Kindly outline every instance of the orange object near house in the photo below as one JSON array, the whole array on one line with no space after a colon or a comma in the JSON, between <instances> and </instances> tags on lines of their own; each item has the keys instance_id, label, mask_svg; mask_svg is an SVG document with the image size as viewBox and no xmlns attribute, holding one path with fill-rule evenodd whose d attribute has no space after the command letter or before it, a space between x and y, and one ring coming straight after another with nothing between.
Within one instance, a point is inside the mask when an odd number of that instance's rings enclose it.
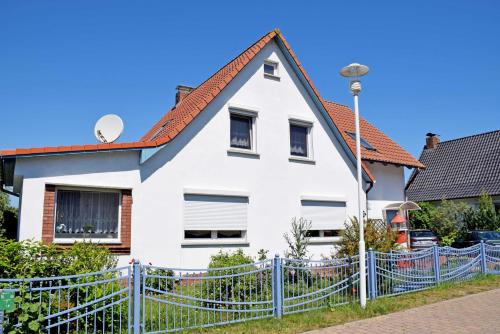
<instances>
[{"instance_id":1,"label":"orange object near house","mask_svg":"<svg viewBox=\"0 0 500 334\"><path fill-rule=\"evenodd\" d=\"M392 224L398 224L405 223L406 221L406 219L398 213L397 213L391 221Z\"/></svg>"},{"instance_id":2,"label":"orange object near house","mask_svg":"<svg viewBox=\"0 0 500 334\"><path fill-rule=\"evenodd\" d=\"M405 231L398 231L398 236L396 241L398 244L402 244L407 242L407 238L406 233Z\"/></svg>"}]
</instances>

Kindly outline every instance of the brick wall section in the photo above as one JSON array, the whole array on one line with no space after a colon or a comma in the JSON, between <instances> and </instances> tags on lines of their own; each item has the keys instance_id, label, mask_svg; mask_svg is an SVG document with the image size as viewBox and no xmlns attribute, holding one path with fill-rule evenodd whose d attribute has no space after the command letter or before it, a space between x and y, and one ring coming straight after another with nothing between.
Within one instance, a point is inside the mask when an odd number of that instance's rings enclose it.
<instances>
[{"instance_id":1,"label":"brick wall section","mask_svg":"<svg viewBox=\"0 0 500 334\"><path fill-rule=\"evenodd\" d=\"M42 242L46 244L52 243L54 234L54 222L55 200L55 185L46 185L45 188L44 204L43 209L43 215L42 238Z\"/></svg>"},{"instance_id":2,"label":"brick wall section","mask_svg":"<svg viewBox=\"0 0 500 334\"><path fill-rule=\"evenodd\" d=\"M129 255L131 246L131 234L132 196L132 190L122 190L121 203L121 227L120 234L121 244L104 244L113 254ZM55 194L56 187L53 185L46 185L45 190L43 214L42 237L42 242L47 244L53 243L54 234ZM69 247L66 245L61 245L61 247Z\"/></svg>"}]
</instances>

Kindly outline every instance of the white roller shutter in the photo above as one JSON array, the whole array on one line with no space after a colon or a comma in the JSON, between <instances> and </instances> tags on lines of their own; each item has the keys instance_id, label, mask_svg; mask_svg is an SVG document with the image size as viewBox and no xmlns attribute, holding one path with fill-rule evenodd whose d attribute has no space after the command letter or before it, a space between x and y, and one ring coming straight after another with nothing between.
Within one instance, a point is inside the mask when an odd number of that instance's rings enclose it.
<instances>
[{"instance_id":1,"label":"white roller shutter","mask_svg":"<svg viewBox=\"0 0 500 334\"><path fill-rule=\"evenodd\" d=\"M344 229L344 223L346 219L346 202L326 201L302 200L302 204L301 213L303 218L313 221L311 229L316 230L321 230Z\"/></svg>"},{"instance_id":2,"label":"white roller shutter","mask_svg":"<svg viewBox=\"0 0 500 334\"><path fill-rule=\"evenodd\" d=\"M247 225L248 197L209 195L204 195L184 194L184 230L247 230Z\"/></svg>"}]
</instances>

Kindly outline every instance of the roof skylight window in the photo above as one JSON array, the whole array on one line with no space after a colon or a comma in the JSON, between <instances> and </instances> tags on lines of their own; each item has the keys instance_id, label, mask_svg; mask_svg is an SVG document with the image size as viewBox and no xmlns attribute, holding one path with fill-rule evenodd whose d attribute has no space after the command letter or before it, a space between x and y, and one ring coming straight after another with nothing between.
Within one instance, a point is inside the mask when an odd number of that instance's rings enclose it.
<instances>
[{"instance_id":1,"label":"roof skylight window","mask_svg":"<svg viewBox=\"0 0 500 334\"><path fill-rule=\"evenodd\" d=\"M367 150L376 151L376 149L362 137L361 136L360 141L361 145ZM348 135L354 140L356 140L356 134L352 132L347 132Z\"/></svg>"}]
</instances>

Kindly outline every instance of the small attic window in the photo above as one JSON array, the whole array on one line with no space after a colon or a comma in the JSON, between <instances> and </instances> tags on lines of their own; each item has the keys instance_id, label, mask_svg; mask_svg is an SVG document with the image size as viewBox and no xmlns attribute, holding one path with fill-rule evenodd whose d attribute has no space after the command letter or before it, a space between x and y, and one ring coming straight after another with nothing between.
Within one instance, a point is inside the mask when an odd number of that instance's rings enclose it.
<instances>
[{"instance_id":1,"label":"small attic window","mask_svg":"<svg viewBox=\"0 0 500 334\"><path fill-rule=\"evenodd\" d=\"M264 63L264 76L267 77L275 78L279 78L278 67L278 63L273 61L267 60L265 60Z\"/></svg>"},{"instance_id":2,"label":"small attic window","mask_svg":"<svg viewBox=\"0 0 500 334\"><path fill-rule=\"evenodd\" d=\"M360 139L360 143L365 149L373 151L376 151L376 149L362 137ZM348 135L354 140L356 140L356 134L352 132L347 132Z\"/></svg>"}]
</instances>

